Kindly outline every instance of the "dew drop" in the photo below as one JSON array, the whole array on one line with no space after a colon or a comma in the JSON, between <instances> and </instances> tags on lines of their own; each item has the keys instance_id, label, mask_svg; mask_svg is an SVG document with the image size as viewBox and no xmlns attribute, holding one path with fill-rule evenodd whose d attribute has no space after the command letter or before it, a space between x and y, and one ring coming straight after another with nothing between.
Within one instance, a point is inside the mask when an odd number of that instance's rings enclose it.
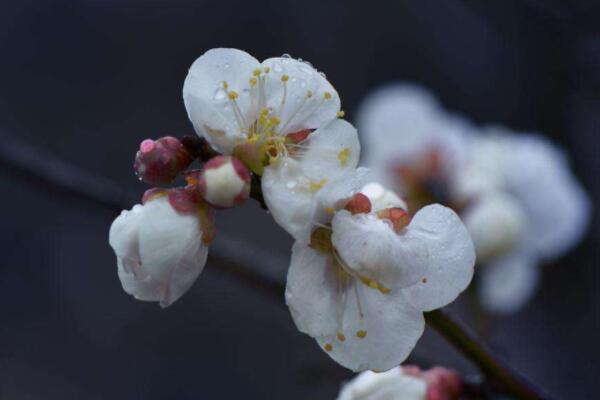
<instances>
[{"instance_id":1,"label":"dew drop","mask_svg":"<svg viewBox=\"0 0 600 400\"><path fill-rule=\"evenodd\" d=\"M222 88L219 88L215 91L214 100L221 100L225 99L227 95L226 91Z\"/></svg>"}]
</instances>

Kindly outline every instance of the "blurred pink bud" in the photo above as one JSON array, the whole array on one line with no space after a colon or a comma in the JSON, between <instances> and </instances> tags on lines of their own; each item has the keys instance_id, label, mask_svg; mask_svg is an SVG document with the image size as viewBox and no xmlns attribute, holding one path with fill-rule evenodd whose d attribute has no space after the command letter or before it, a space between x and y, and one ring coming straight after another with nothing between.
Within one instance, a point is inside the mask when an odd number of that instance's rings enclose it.
<instances>
[{"instance_id":1,"label":"blurred pink bud","mask_svg":"<svg viewBox=\"0 0 600 400\"><path fill-rule=\"evenodd\" d=\"M190 154L177 138L166 136L155 141L151 139L146 139L140 144L140 148L136 155L134 163L134 169L139 179L149 184L156 185L168 184L174 181L178 173L187 168L192 161Z\"/></svg>"},{"instance_id":2,"label":"blurred pink bud","mask_svg":"<svg viewBox=\"0 0 600 400\"><path fill-rule=\"evenodd\" d=\"M427 383L427 389L426 400L457 400L463 392L463 385L462 380L459 375L455 372L445 368L437 366L423 372L418 366L407 365L402 367L401 367L404 374L419 378L425 380Z\"/></svg>"}]
</instances>

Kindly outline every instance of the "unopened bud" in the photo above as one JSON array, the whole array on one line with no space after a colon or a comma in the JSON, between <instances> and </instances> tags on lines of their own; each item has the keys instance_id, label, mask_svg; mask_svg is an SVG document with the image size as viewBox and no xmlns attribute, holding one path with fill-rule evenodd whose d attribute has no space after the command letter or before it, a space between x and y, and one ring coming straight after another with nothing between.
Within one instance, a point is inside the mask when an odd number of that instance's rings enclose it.
<instances>
[{"instance_id":1,"label":"unopened bud","mask_svg":"<svg viewBox=\"0 0 600 400\"><path fill-rule=\"evenodd\" d=\"M192 158L187 150L177 138L167 136L157 140L147 139L140 144L140 148L136 155L134 165L134 169L140 180L153 185L160 185L170 183L174 181L178 173L188 167L192 160Z\"/></svg>"},{"instance_id":2,"label":"unopened bud","mask_svg":"<svg viewBox=\"0 0 600 400\"><path fill-rule=\"evenodd\" d=\"M201 196L210 204L218 208L229 208L243 203L249 196L250 192L251 174L247 167L240 161L236 158L231 156L217 156L208 161L204 166L198 177L198 186Z\"/></svg>"}]
</instances>

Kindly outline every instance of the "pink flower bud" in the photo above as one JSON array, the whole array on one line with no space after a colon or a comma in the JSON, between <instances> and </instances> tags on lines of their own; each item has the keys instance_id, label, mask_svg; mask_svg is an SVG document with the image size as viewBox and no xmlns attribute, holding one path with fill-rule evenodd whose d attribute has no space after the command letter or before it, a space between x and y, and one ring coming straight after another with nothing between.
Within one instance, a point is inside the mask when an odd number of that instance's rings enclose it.
<instances>
[{"instance_id":1,"label":"pink flower bud","mask_svg":"<svg viewBox=\"0 0 600 400\"><path fill-rule=\"evenodd\" d=\"M147 139L140 144L140 148L136 155L134 165L134 169L139 179L149 184L158 185L170 183L174 181L178 173L184 170L191 163L192 158L187 150L177 138L167 136L157 140Z\"/></svg>"},{"instance_id":2,"label":"pink flower bud","mask_svg":"<svg viewBox=\"0 0 600 400\"><path fill-rule=\"evenodd\" d=\"M204 166L198 178L198 188L202 197L210 204L218 208L229 208L243 203L249 196L250 190L251 174L247 167L236 158L231 156L217 156L208 161Z\"/></svg>"}]
</instances>

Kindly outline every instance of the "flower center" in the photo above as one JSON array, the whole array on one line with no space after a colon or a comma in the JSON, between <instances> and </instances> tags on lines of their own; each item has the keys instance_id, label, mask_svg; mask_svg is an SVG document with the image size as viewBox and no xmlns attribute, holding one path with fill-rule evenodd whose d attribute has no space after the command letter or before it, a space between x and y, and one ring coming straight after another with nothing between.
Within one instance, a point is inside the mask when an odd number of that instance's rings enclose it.
<instances>
[{"instance_id":1,"label":"flower center","mask_svg":"<svg viewBox=\"0 0 600 400\"><path fill-rule=\"evenodd\" d=\"M313 113L317 110L327 101L333 98L332 92L325 92L320 100L316 99L312 91L308 89L304 96L298 99L297 105L290 110L286 105L290 102L288 91L288 82L296 80L287 75L281 75L278 81L281 85L281 98L277 105L267 106L267 99L272 100L267 91L267 80L271 71L270 67L255 68L248 82L249 86L243 89L245 93L249 93L250 98L249 113L244 113L238 104L239 94L234 90L230 89L228 82L222 82L222 87L226 94L234 115L238 129L244 134L244 138L237 146L233 153L244 162L254 172L260 175L264 167L293 152L295 146L299 146L310 132L306 130L292 133L293 137L286 141L289 128L292 123L296 122L299 116ZM340 163L347 159L349 155L341 155ZM307 134L300 141L297 133ZM281 119L286 109L285 120ZM272 78L268 82L272 84Z\"/></svg>"}]
</instances>

